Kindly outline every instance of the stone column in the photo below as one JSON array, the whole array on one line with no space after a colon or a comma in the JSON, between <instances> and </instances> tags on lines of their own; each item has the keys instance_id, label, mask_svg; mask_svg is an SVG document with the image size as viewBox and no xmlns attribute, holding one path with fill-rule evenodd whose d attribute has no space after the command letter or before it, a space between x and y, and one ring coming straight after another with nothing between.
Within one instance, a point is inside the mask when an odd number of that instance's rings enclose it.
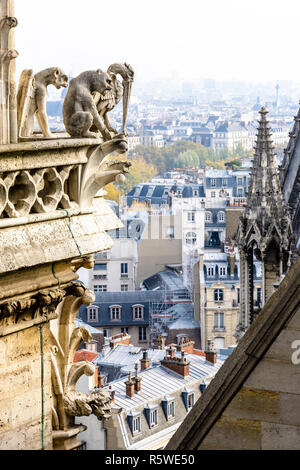
<instances>
[{"instance_id":1,"label":"stone column","mask_svg":"<svg viewBox=\"0 0 300 470\"><path fill-rule=\"evenodd\" d=\"M13 0L0 0L0 144L17 143L17 113L16 94L15 71L15 59L18 55L18 53L14 48L14 27L17 26L17 21L14 16L14 5Z\"/></svg>"}]
</instances>

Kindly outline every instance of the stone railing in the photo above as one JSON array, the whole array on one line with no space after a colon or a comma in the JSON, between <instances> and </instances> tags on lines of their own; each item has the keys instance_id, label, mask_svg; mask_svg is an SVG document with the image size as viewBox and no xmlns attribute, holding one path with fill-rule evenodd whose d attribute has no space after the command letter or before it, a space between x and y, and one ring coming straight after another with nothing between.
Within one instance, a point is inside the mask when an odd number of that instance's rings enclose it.
<instances>
[{"instance_id":1,"label":"stone railing","mask_svg":"<svg viewBox=\"0 0 300 470\"><path fill-rule=\"evenodd\" d=\"M0 226L9 225L14 222L6 220L13 218L21 218L25 221L38 220L37 214L52 214L57 210L72 210L87 211L91 210L93 199L97 192L107 184L127 172L130 164L126 159L117 158L108 161L107 156L113 152L121 154L127 151L127 140L123 134L110 141L104 143L99 139L63 139L43 141L25 142L8 146L0 146ZM45 220L45 216L41 217Z\"/></svg>"}]
</instances>

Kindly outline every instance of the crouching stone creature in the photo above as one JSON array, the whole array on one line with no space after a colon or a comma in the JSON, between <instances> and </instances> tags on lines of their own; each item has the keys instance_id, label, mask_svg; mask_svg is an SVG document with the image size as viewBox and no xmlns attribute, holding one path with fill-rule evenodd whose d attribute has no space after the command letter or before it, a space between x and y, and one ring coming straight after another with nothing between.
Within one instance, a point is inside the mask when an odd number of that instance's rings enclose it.
<instances>
[{"instance_id":1,"label":"crouching stone creature","mask_svg":"<svg viewBox=\"0 0 300 470\"><path fill-rule=\"evenodd\" d=\"M34 114L42 132L45 137L53 137L53 135L49 129L48 119L46 111L47 95L47 89L48 85L52 84L58 89L68 86L68 77L63 71L63 70L57 67L52 67L41 71L34 75L32 69L27 69L22 72L20 79L17 98L18 110L18 121L19 137L28 137L32 136L34 129Z\"/></svg>"},{"instance_id":2,"label":"crouching stone creature","mask_svg":"<svg viewBox=\"0 0 300 470\"><path fill-rule=\"evenodd\" d=\"M66 130L72 137L98 137L100 132L104 140L110 140L113 136L103 123L98 113L96 105L93 98L93 93L98 91L101 95L112 88L112 80L109 74L99 69L96 71L87 71L82 73L78 76L70 81L68 91L63 104L63 117ZM90 129L92 126L99 132L91 132Z\"/></svg>"}]
</instances>

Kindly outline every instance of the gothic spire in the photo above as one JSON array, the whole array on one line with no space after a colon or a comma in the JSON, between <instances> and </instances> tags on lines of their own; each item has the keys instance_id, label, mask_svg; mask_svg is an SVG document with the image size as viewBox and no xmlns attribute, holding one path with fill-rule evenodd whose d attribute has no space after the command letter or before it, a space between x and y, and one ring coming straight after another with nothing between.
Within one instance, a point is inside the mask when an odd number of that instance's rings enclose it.
<instances>
[{"instance_id":1,"label":"gothic spire","mask_svg":"<svg viewBox=\"0 0 300 470\"><path fill-rule=\"evenodd\" d=\"M253 165L248 189L248 193L245 210L241 219L242 224L239 231L239 238L243 245L247 243L246 239L250 236L251 226L257 235L257 242L261 247L266 246L271 235L274 230L285 246L287 244L287 240L290 224L288 212L283 200L277 168L269 122L266 118L268 112L263 106L260 111L260 117L256 141L254 149Z\"/></svg>"}]
</instances>

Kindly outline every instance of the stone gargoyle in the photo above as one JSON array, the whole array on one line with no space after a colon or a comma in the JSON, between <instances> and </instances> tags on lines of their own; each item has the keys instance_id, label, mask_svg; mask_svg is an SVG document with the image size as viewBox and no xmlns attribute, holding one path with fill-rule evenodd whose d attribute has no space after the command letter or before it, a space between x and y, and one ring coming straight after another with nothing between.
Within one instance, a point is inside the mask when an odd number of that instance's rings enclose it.
<instances>
[{"instance_id":1,"label":"stone gargoyle","mask_svg":"<svg viewBox=\"0 0 300 470\"><path fill-rule=\"evenodd\" d=\"M19 137L30 137L33 135L34 127L34 117L36 114L36 118L44 137L50 138L55 136L49 130L48 118L46 112L47 92L47 88L50 84L54 85L57 89L68 86L68 77L63 71L63 70L57 67L50 67L35 74L35 76L30 68L23 71L20 78L17 96L18 132Z\"/></svg>"},{"instance_id":2,"label":"stone gargoyle","mask_svg":"<svg viewBox=\"0 0 300 470\"><path fill-rule=\"evenodd\" d=\"M134 79L134 70L128 63L114 63L108 67L107 72L110 76L112 81L111 84L111 89L102 94L98 92L93 93L94 99L99 115L103 119L106 129L111 133L111 138L118 135L118 131L112 127L108 118L108 112L112 110L120 101L123 96L123 119L122 132L125 133L125 125L129 106L132 83ZM121 76L123 80L122 83L117 79L117 75Z\"/></svg>"},{"instance_id":3,"label":"stone gargoyle","mask_svg":"<svg viewBox=\"0 0 300 470\"><path fill-rule=\"evenodd\" d=\"M98 134L89 130L93 125L102 135L103 139L107 140L111 140L111 135L102 122L99 116L93 97L93 93L97 92L101 94L112 89L112 77L107 73L100 70L86 71L71 80L63 105L63 117L66 130L72 137L82 138L83 137L93 137L97 138Z\"/></svg>"}]
</instances>

